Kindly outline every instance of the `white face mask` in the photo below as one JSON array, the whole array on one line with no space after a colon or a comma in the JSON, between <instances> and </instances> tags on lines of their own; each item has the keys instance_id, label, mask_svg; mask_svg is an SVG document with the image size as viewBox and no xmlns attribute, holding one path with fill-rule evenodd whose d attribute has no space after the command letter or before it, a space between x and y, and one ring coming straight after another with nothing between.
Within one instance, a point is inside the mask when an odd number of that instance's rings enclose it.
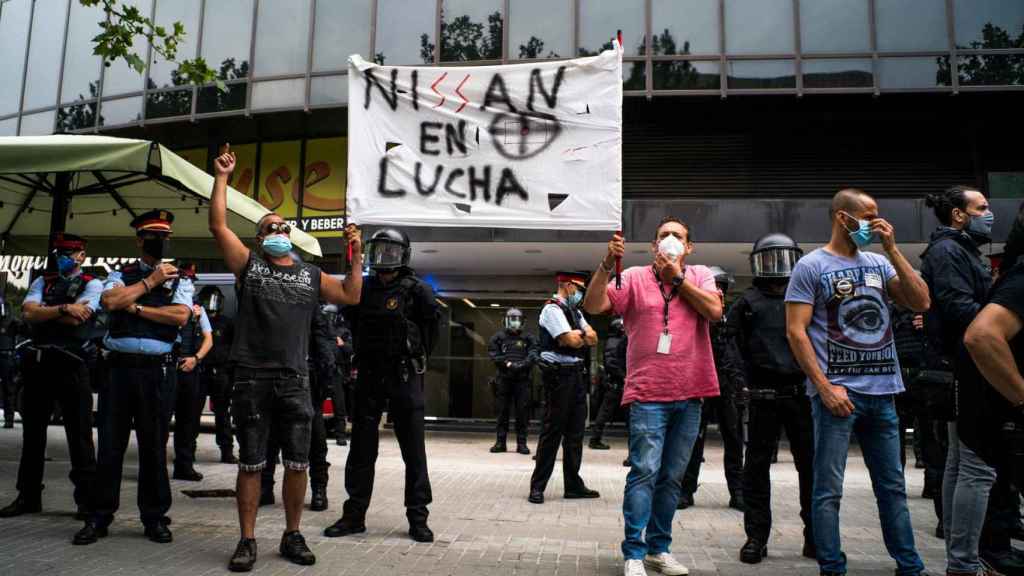
<instances>
[{"instance_id":1,"label":"white face mask","mask_svg":"<svg viewBox=\"0 0 1024 576\"><path fill-rule=\"evenodd\" d=\"M659 242L658 247L659 252L673 260L678 259L679 256L683 254L685 247L683 243L679 239L672 235L668 235Z\"/></svg>"}]
</instances>

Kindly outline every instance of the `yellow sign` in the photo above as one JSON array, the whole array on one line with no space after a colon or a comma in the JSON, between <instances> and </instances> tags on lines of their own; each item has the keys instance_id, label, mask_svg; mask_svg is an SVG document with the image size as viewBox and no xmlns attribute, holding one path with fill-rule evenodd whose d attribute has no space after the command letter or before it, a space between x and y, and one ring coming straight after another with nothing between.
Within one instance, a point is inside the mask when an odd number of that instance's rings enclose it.
<instances>
[{"instance_id":1,"label":"yellow sign","mask_svg":"<svg viewBox=\"0 0 1024 576\"><path fill-rule=\"evenodd\" d=\"M207 170L207 148L194 148L196 149L180 150L175 152L175 153L203 171Z\"/></svg>"},{"instance_id":2,"label":"yellow sign","mask_svg":"<svg viewBox=\"0 0 1024 576\"><path fill-rule=\"evenodd\" d=\"M295 223L298 213L300 142L296 141L262 143L260 168L258 201L269 209L275 211L286 220Z\"/></svg>"},{"instance_id":3,"label":"yellow sign","mask_svg":"<svg viewBox=\"0 0 1024 576\"><path fill-rule=\"evenodd\" d=\"M311 140L307 142L306 156L305 187L302 199L302 217L300 225L303 230L319 237L340 236L344 225L346 178L347 172L347 137Z\"/></svg>"},{"instance_id":4,"label":"yellow sign","mask_svg":"<svg viewBox=\"0 0 1024 576\"><path fill-rule=\"evenodd\" d=\"M254 193L254 188L253 184L255 177L257 148L258 144L247 144L236 146L232 145L231 150L236 154L236 167L229 181L229 185L247 196L252 197Z\"/></svg>"}]
</instances>

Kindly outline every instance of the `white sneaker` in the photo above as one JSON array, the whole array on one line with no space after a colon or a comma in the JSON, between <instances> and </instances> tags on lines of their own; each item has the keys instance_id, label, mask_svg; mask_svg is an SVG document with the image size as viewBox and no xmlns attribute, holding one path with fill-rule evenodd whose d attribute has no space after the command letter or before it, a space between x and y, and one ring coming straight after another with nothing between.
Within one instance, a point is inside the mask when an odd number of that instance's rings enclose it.
<instances>
[{"instance_id":1,"label":"white sneaker","mask_svg":"<svg viewBox=\"0 0 1024 576\"><path fill-rule=\"evenodd\" d=\"M655 555L647 555L643 561L644 565L666 576L685 576L689 574L688 568L676 560L671 554L666 552Z\"/></svg>"},{"instance_id":2,"label":"white sneaker","mask_svg":"<svg viewBox=\"0 0 1024 576\"><path fill-rule=\"evenodd\" d=\"M626 560L624 567L624 576L647 576L647 573L644 567L644 561L640 560Z\"/></svg>"}]
</instances>

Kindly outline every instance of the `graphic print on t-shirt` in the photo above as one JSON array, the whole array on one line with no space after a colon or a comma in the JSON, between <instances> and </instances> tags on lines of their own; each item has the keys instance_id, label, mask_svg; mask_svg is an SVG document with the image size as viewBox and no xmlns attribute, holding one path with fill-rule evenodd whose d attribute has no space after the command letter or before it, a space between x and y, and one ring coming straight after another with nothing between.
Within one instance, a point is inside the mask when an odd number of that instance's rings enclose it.
<instances>
[{"instance_id":1,"label":"graphic print on t-shirt","mask_svg":"<svg viewBox=\"0 0 1024 576\"><path fill-rule=\"evenodd\" d=\"M826 352L827 356L827 376L849 376L895 374L897 370L896 354L885 290L884 269L880 267L858 267L822 273L820 280L826 296L827 328Z\"/></svg>"},{"instance_id":2,"label":"graphic print on t-shirt","mask_svg":"<svg viewBox=\"0 0 1024 576\"><path fill-rule=\"evenodd\" d=\"M246 289L259 299L282 303L299 305L308 303L314 295L313 279L308 266L300 266L297 273L286 272L280 269L275 269L258 259L254 259L246 275L245 282Z\"/></svg>"}]
</instances>

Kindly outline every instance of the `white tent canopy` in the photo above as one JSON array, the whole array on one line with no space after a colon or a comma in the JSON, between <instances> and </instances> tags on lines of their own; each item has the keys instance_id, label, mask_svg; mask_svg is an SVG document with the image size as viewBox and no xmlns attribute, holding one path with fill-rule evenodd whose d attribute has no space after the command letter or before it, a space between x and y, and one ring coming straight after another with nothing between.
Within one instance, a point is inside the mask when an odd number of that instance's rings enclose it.
<instances>
[{"instance_id":1,"label":"white tent canopy","mask_svg":"<svg viewBox=\"0 0 1024 576\"><path fill-rule=\"evenodd\" d=\"M167 209L175 214L171 256L188 258L217 257L219 253L208 230L208 210L213 177L156 142L100 136L56 135L36 137L0 137L0 239L4 254L46 254L50 232L61 229L88 238L90 256L134 256L137 251L132 241L136 233L129 225L134 216L152 209ZM243 239L255 238L254 224L269 211L255 200L229 187L227 203L229 226ZM295 246L314 256L323 256L317 239L297 229L292 229L291 238Z\"/></svg>"}]
</instances>

